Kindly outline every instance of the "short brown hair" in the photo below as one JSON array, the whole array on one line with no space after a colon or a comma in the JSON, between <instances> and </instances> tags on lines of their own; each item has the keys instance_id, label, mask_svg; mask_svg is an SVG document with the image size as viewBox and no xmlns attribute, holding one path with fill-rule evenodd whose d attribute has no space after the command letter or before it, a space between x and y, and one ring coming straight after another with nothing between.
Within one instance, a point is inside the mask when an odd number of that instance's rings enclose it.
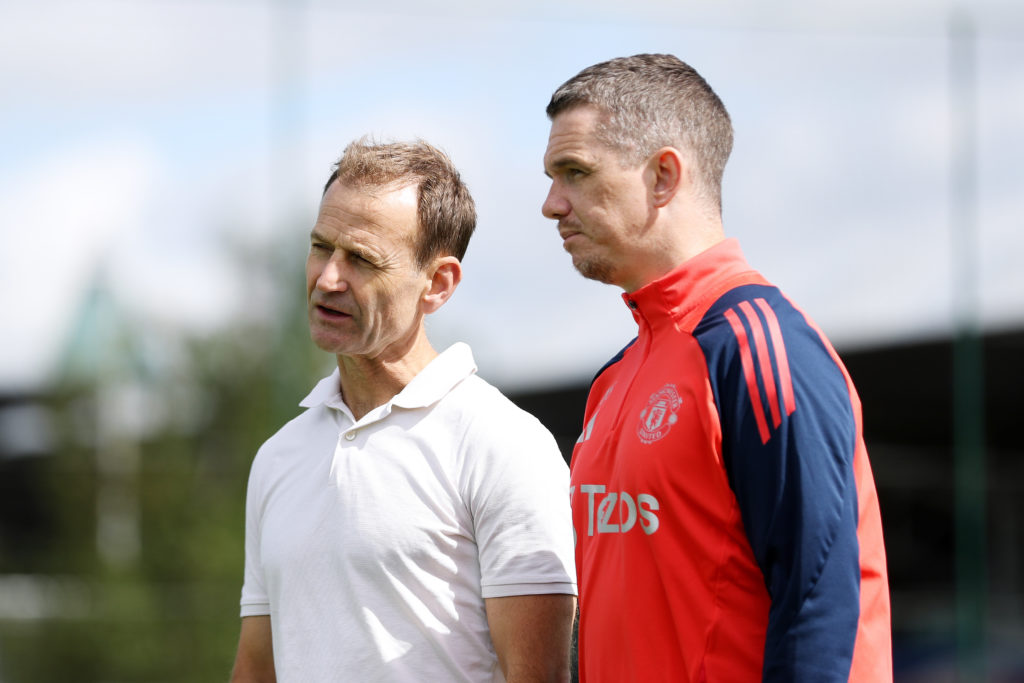
<instances>
[{"instance_id":1,"label":"short brown hair","mask_svg":"<svg viewBox=\"0 0 1024 683\"><path fill-rule=\"evenodd\" d=\"M546 111L549 118L574 107L588 105L596 107L603 115L597 133L601 141L619 152L625 164L640 164L661 147L671 146L691 155L703 193L721 208L721 184L725 166L732 149L733 131L730 118L721 100L697 71L674 56L665 54L641 54L610 60L588 67L555 90Z\"/></svg>"},{"instance_id":2,"label":"short brown hair","mask_svg":"<svg viewBox=\"0 0 1024 683\"><path fill-rule=\"evenodd\" d=\"M360 188L401 187L414 185L418 187L417 207L419 235L415 248L415 256L418 267L424 267L437 255L452 255L461 260L464 256L476 224L476 213L474 201L451 160L444 152L422 140L382 143L363 137L349 144L337 162L324 188L324 194L332 183L337 181Z\"/></svg>"}]
</instances>

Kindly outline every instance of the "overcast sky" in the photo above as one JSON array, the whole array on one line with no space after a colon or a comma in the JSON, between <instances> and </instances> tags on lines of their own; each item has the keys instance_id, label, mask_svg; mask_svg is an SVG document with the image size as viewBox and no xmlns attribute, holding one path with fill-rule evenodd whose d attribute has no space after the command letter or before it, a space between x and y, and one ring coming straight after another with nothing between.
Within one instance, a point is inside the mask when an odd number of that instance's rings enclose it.
<instances>
[{"instance_id":1,"label":"overcast sky","mask_svg":"<svg viewBox=\"0 0 1024 683\"><path fill-rule=\"evenodd\" d=\"M473 345L482 375L507 387L576 381L587 377L635 334L633 322L615 289L576 276L553 227L539 212L547 187L541 161L549 127L543 111L552 89L590 63L637 52L671 52L695 66L722 97L733 118L737 138L724 186L725 230L740 239L749 260L816 319L841 349L938 334L951 328L955 281L951 195L950 3L915 0L837 4L812 2L667 2L519 2L493 10L468 2L376 2L374 12L347 9L344 3L92 1L0 2L0 390L37 385L50 377L89 282L102 262L119 305L145 323L209 331L260 300L259 273L231 253L249 245L276 243L283 258L302 260L323 181L346 142L367 133L386 138L423 137L449 151L476 197L480 219L457 295L429 326L438 347L460 338ZM978 317L988 328L1024 324L1024 7L1017 1L970 2L977 38L976 120Z\"/></svg>"}]
</instances>

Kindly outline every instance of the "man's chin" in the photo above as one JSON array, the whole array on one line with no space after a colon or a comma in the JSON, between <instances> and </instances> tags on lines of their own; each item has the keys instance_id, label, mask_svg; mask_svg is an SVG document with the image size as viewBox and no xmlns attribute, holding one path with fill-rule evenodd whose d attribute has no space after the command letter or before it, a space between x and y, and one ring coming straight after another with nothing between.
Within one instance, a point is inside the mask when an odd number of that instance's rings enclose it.
<instances>
[{"instance_id":1,"label":"man's chin","mask_svg":"<svg viewBox=\"0 0 1024 683\"><path fill-rule=\"evenodd\" d=\"M574 259L574 266L579 273L585 278L597 281L606 284L615 284L613 270L610 264L605 261L596 259Z\"/></svg>"},{"instance_id":2,"label":"man's chin","mask_svg":"<svg viewBox=\"0 0 1024 683\"><path fill-rule=\"evenodd\" d=\"M313 343L321 350L336 355L344 355L349 351L352 345L351 340L339 337L339 335L327 333L323 330L319 330L315 327L311 327L310 332L310 336Z\"/></svg>"}]
</instances>

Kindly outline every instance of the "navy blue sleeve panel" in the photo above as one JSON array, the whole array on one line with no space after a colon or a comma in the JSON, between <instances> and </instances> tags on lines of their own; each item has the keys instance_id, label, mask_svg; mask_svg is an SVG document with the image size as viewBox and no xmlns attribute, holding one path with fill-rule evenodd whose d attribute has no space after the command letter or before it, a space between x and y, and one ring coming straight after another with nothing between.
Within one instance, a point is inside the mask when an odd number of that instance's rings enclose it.
<instances>
[{"instance_id":1,"label":"navy blue sleeve panel","mask_svg":"<svg viewBox=\"0 0 1024 683\"><path fill-rule=\"evenodd\" d=\"M723 460L753 553L762 571L771 599L764 662L764 681L847 681L859 619L859 562L857 494L853 466L856 438L855 418L845 377L816 331L775 287L749 284L730 291L713 305L693 332L706 356L712 389L721 420Z\"/></svg>"},{"instance_id":2,"label":"navy blue sleeve panel","mask_svg":"<svg viewBox=\"0 0 1024 683\"><path fill-rule=\"evenodd\" d=\"M631 341L624 346L618 353L600 368L591 381L591 385L610 367L621 360L628 349L639 339L635 336Z\"/></svg>"}]
</instances>

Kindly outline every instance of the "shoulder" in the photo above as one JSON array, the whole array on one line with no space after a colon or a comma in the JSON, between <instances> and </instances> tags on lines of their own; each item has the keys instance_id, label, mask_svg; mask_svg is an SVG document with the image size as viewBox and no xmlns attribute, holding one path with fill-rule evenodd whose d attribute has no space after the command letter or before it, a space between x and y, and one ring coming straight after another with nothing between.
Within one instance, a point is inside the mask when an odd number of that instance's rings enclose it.
<instances>
[{"instance_id":1,"label":"shoulder","mask_svg":"<svg viewBox=\"0 0 1024 683\"><path fill-rule=\"evenodd\" d=\"M766 284L746 284L728 290L718 297L708 308L695 328L694 335L701 341L713 341L720 336L725 340L735 337L736 321L749 326L753 320L759 321L761 329L766 329L776 322L788 325L801 325L801 318L795 308L777 287Z\"/></svg>"},{"instance_id":2,"label":"shoulder","mask_svg":"<svg viewBox=\"0 0 1024 683\"><path fill-rule=\"evenodd\" d=\"M552 438L546 427L532 414L517 405L496 387L477 375L472 375L462 382L449 394L450 404L449 408L455 408L465 428L481 436L491 435L502 440L540 439Z\"/></svg>"},{"instance_id":3,"label":"shoulder","mask_svg":"<svg viewBox=\"0 0 1024 683\"><path fill-rule=\"evenodd\" d=\"M853 426L853 388L845 369L830 343L814 322L775 286L757 284L740 286L728 291L713 303L693 332L703 351L716 403L723 417L732 416L731 424L749 426L764 444L793 415L792 426L810 430L824 422Z\"/></svg>"},{"instance_id":4,"label":"shoulder","mask_svg":"<svg viewBox=\"0 0 1024 683\"><path fill-rule=\"evenodd\" d=\"M270 468L276 461L295 459L315 445L324 442L333 442L337 436L337 428L336 421L328 408L324 405L316 405L305 409L281 427L260 446L254 459L252 467L254 471L258 468Z\"/></svg>"},{"instance_id":5,"label":"shoulder","mask_svg":"<svg viewBox=\"0 0 1024 683\"><path fill-rule=\"evenodd\" d=\"M748 284L728 290L712 304L694 329L694 335L706 355L711 370L722 369L749 356L750 360L761 361L760 355L765 355L764 361L777 365L784 371L795 362L801 367L818 366L818 370L835 371L837 363L831 345L818 328L797 306L776 287L768 284Z\"/></svg>"},{"instance_id":6,"label":"shoulder","mask_svg":"<svg viewBox=\"0 0 1024 683\"><path fill-rule=\"evenodd\" d=\"M475 374L464 381L446 397L442 418L452 432L458 459L462 462L461 476L473 481L479 477L488 479L514 476L543 477L554 468L561 469L567 467L553 435L535 416L519 407L496 388Z\"/></svg>"},{"instance_id":7,"label":"shoulder","mask_svg":"<svg viewBox=\"0 0 1024 683\"><path fill-rule=\"evenodd\" d=\"M263 445L264 448L272 449L286 447L294 443L305 443L317 432L335 428L336 421L331 414L331 410L325 405L315 405L304 409L278 429Z\"/></svg>"},{"instance_id":8,"label":"shoulder","mask_svg":"<svg viewBox=\"0 0 1024 683\"><path fill-rule=\"evenodd\" d=\"M627 351L636 343L638 337L635 337L621 349L608 361L599 369L591 381L592 385L607 371L611 369L622 360Z\"/></svg>"}]
</instances>

